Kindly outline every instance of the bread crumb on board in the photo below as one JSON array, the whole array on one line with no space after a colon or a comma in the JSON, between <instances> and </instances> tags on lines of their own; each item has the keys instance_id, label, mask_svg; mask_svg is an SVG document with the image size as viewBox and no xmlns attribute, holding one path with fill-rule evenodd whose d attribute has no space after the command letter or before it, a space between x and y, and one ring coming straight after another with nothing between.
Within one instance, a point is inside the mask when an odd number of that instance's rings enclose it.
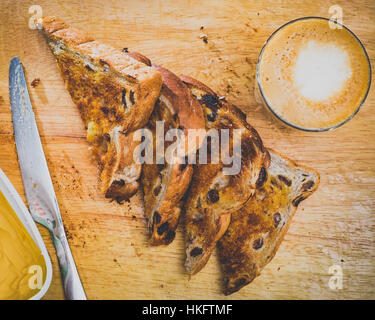
<instances>
[{"instance_id":1,"label":"bread crumb on board","mask_svg":"<svg viewBox=\"0 0 375 320\"><path fill-rule=\"evenodd\" d=\"M37 87L40 83L41 79L40 81L40 78L36 78L31 82L31 86L34 88Z\"/></svg>"},{"instance_id":2,"label":"bread crumb on board","mask_svg":"<svg viewBox=\"0 0 375 320\"><path fill-rule=\"evenodd\" d=\"M207 44L208 42L208 36L205 34L201 34L200 37L203 41L203 42Z\"/></svg>"}]
</instances>

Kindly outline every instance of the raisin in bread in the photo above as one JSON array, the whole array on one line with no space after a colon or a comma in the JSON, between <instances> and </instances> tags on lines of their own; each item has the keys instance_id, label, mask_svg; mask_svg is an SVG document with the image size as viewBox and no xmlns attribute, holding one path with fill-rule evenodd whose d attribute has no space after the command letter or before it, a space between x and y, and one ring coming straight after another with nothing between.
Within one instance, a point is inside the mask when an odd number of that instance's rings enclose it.
<instances>
[{"instance_id":1,"label":"raisin in bread","mask_svg":"<svg viewBox=\"0 0 375 320\"><path fill-rule=\"evenodd\" d=\"M269 155L255 129L248 124L245 115L238 108L219 98L217 94L200 82L187 76L179 77L184 81L201 104L205 115L207 135L210 129L228 129L230 133L230 150L233 150L235 143L240 143L241 149L241 160L238 174L228 175L224 174L225 164L221 156L221 150L212 150L212 142L207 144L208 148L208 163L203 165L198 157L195 167L185 206L186 256L185 268L189 274L195 274L205 266L217 242L228 228L231 213L240 209L253 194L256 188L261 186L266 179L269 162ZM234 142L233 129L243 129L240 141ZM218 164L210 163L213 153L219 151L219 160Z\"/></svg>"},{"instance_id":2,"label":"raisin in bread","mask_svg":"<svg viewBox=\"0 0 375 320\"><path fill-rule=\"evenodd\" d=\"M265 266L272 260L285 235L300 202L308 197L316 190L319 183L319 175L315 170L299 165L285 157L270 150L271 160L268 172L268 178L264 185L256 191L242 209L233 213L229 227L225 234L218 243L218 253L224 279L223 283L224 293L228 295L239 290L254 280Z\"/></svg>"},{"instance_id":3,"label":"raisin in bread","mask_svg":"<svg viewBox=\"0 0 375 320\"><path fill-rule=\"evenodd\" d=\"M138 190L141 166L133 161L133 151L137 144L133 139L134 131L145 126L152 112L161 89L162 81L160 73L153 68L110 46L100 43L85 33L69 26L57 18L51 17L44 17L41 25L50 47L55 57L62 76L73 101L78 107L82 118L87 129L87 138L98 161L101 173L102 189L106 196L120 201L131 197Z\"/></svg>"}]
</instances>

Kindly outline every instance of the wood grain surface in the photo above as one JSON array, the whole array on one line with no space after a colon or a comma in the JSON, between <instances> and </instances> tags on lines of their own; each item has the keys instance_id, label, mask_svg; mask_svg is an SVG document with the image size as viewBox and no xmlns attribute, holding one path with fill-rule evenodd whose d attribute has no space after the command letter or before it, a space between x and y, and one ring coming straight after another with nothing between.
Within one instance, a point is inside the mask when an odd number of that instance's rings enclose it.
<instances>
[{"instance_id":1,"label":"wood grain surface","mask_svg":"<svg viewBox=\"0 0 375 320\"><path fill-rule=\"evenodd\" d=\"M8 91L8 68L11 57L19 56L24 64L28 84L35 78L40 78L40 85L29 89L41 137L72 251L89 299L321 299L375 299L375 97L372 89L361 110L352 121L337 130L323 133L308 133L289 128L276 120L256 99L254 93L254 79L257 57L264 42L275 29L290 20L304 16L330 17L329 8L332 3L325 1L294 1L172 0L60 1L56 0L22 1L1 0L0 6L0 166L24 199L24 192L14 142ZM97 168L91 157L80 116L63 84L52 55L40 33L28 28L29 6L40 5L44 15L57 15L74 26L88 31L97 39L120 49L124 47L143 53L157 63L169 68L178 74L183 73L198 78L226 96L228 100L238 105L248 116L248 121L258 130L266 145L321 172L321 184L317 192L301 204L289 231L276 256L255 281L237 293L226 298L221 292L221 274L215 253L202 272L190 279L183 269L184 255L183 227L179 227L175 242L166 247L153 247L149 245L141 194L137 194L130 202L120 205L104 198L99 189ZM343 22L363 41L373 65L375 56L375 2L371 0L343 1L335 1L343 10ZM63 294L57 262L52 243L46 230L38 225L53 262L53 280L45 299L63 299ZM341 265L343 272L343 288L335 291L329 288L329 268L333 265ZM207 35L207 44L202 40L202 34Z\"/></svg>"}]
</instances>

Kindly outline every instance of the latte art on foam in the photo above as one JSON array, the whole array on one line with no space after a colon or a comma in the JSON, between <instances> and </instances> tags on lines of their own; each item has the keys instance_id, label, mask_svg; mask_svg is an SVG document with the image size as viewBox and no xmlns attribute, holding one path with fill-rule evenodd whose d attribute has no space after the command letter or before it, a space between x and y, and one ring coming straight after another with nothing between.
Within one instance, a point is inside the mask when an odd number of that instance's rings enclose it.
<instances>
[{"instance_id":1,"label":"latte art on foam","mask_svg":"<svg viewBox=\"0 0 375 320\"><path fill-rule=\"evenodd\" d=\"M322 100L327 99L342 89L344 84L352 75L349 58L345 50L332 44L319 43L315 41L310 41L305 48L302 48L298 55L296 64L294 70L294 82L301 95L312 100Z\"/></svg>"},{"instance_id":2,"label":"latte art on foam","mask_svg":"<svg viewBox=\"0 0 375 320\"><path fill-rule=\"evenodd\" d=\"M370 68L366 53L360 43L347 28L331 29L327 20L320 18L306 18L289 23L277 31L268 41L263 49L258 65L258 80L265 102L274 113L285 122L297 127L310 130L325 130L339 125L351 117L358 109L365 98L370 81Z\"/></svg>"}]
</instances>

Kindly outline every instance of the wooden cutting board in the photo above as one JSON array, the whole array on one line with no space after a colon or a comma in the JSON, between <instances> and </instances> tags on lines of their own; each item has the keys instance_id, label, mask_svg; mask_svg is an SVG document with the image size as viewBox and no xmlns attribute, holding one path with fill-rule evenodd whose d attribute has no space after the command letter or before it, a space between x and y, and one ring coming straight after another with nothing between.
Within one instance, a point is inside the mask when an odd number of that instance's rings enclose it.
<instances>
[{"instance_id":1,"label":"wooden cutting board","mask_svg":"<svg viewBox=\"0 0 375 320\"><path fill-rule=\"evenodd\" d=\"M38 0L44 14L58 16L75 26L88 31L99 40L119 48L127 47L142 53L178 74L183 73L197 78L223 94L247 113L249 122L258 130L265 144L306 165L316 168L321 173L321 184L317 192L301 204L289 231L276 256L253 283L227 298L221 292L221 274L215 253L201 273L189 279L183 269L184 255L183 228L179 228L175 241L168 247L149 247L141 194L136 195L130 202L122 205L106 200L99 190L96 165L92 160L85 138L85 132L77 110L64 86L52 55L40 33L28 28L29 8L35 1L22 1L2 0L0 8L0 165L20 194L24 195L14 142L8 94L8 69L10 57L19 56L24 64L28 83L38 77L41 81L37 87L29 89L49 167L74 257L89 299L263 299L312 299L375 298L375 97L372 89L360 113L345 126L331 132L311 133L296 130L279 123L254 97L254 77L257 57L264 42L275 29L290 20L304 16L331 17L327 1L242 1L224 0L195 1L180 0L76 1ZM343 23L356 33L363 42L373 65L375 54L375 1L335 1L343 10ZM47 231L39 227L52 259L54 272L52 284L45 299L63 299L63 293L55 253ZM341 266L343 274L343 288L333 291L328 284L330 277L329 268L333 265ZM207 35L207 44L201 37Z\"/></svg>"}]
</instances>

